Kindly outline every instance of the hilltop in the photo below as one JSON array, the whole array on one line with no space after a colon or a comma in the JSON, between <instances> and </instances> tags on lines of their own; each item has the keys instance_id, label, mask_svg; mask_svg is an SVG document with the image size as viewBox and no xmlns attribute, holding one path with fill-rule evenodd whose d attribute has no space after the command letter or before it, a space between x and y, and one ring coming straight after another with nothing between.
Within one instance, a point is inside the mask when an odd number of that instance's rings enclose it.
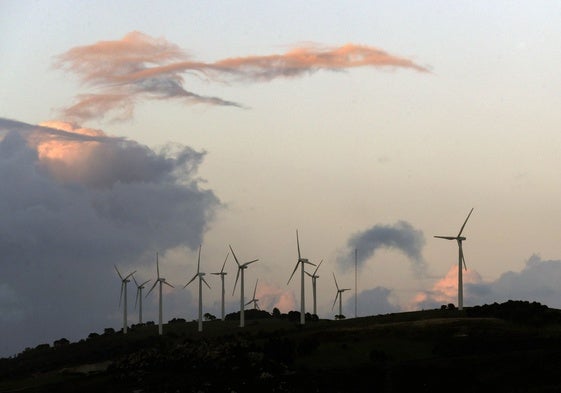
<instances>
[{"instance_id":1,"label":"hilltop","mask_svg":"<svg viewBox=\"0 0 561 393\"><path fill-rule=\"evenodd\" d=\"M400 313L340 320L314 320L302 327L289 318L274 318L267 313L248 311L246 328L240 329L236 320L204 322L204 332L198 334L196 323L176 320L165 325L163 337L157 336L157 327L153 325L133 326L127 335L107 329L102 335L91 334L88 338L75 343L58 340L56 346L44 345L29 349L14 357L0 360L0 391L5 392L239 392L258 389L269 392L336 392L369 391L391 392L414 391L428 392L449 391L541 392L561 390L558 373L561 368L561 312L536 303L511 301L505 303L466 308L461 311L450 307L434 310Z\"/></svg>"}]
</instances>

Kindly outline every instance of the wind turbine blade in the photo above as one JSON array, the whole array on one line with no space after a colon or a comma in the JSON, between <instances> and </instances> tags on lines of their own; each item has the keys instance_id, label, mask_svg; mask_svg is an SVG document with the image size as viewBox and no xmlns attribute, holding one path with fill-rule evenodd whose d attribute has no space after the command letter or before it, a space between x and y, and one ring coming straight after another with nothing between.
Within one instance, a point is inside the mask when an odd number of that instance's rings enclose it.
<instances>
[{"instance_id":1,"label":"wind turbine blade","mask_svg":"<svg viewBox=\"0 0 561 393\"><path fill-rule=\"evenodd\" d=\"M234 284L232 295L235 293L236 286L239 278L241 267L238 267L235 283L235 286Z\"/></svg>"},{"instance_id":2,"label":"wind turbine blade","mask_svg":"<svg viewBox=\"0 0 561 393\"><path fill-rule=\"evenodd\" d=\"M332 311L334 307L339 296L340 296L340 292L338 290L332 306Z\"/></svg>"},{"instance_id":3,"label":"wind turbine blade","mask_svg":"<svg viewBox=\"0 0 561 393\"><path fill-rule=\"evenodd\" d=\"M158 280L160 278L159 271L159 256L157 251L156 255L157 265L157 276Z\"/></svg>"},{"instance_id":4,"label":"wind turbine blade","mask_svg":"<svg viewBox=\"0 0 561 393\"><path fill-rule=\"evenodd\" d=\"M311 266L315 266L317 265L305 259L303 259L302 262L306 264L313 265Z\"/></svg>"},{"instance_id":5,"label":"wind turbine blade","mask_svg":"<svg viewBox=\"0 0 561 393\"><path fill-rule=\"evenodd\" d=\"M136 270L134 271L125 277L125 281L126 280L130 277L133 276L134 273L136 273Z\"/></svg>"},{"instance_id":6,"label":"wind turbine blade","mask_svg":"<svg viewBox=\"0 0 561 393\"><path fill-rule=\"evenodd\" d=\"M296 271L298 267L300 262L297 262L293 271L292 272L292 273L287 283L287 285L289 284Z\"/></svg>"},{"instance_id":7,"label":"wind turbine blade","mask_svg":"<svg viewBox=\"0 0 561 393\"><path fill-rule=\"evenodd\" d=\"M198 277L198 274L197 274L188 282L187 281L187 285L186 283L184 287L185 288L191 283Z\"/></svg>"},{"instance_id":8,"label":"wind turbine blade","mask_svg":"<svg viewBox=\"0 0 561 393\"><path fill-rule=\"evenodd\" d=\"M467 272L467 268L463 251L462 243L460 241L459 243L459 253L460 259L463 263L465 269Z\"/></svg>"},{"instance_id":9,"label":"wind turbine blade","mask_svg":"<svg viewBox=\"0 0 561 393\"><path fill-rule=\"evenodd\" d=\"M333 274L334 279L336 286L337 290L339 291L338 283L337 283L334 273Z\"/></svg>"},{"instance_id":10,"label":"wind turbine blade","mask_svg":"<svg viewBox=\"0 0 561 393\"><path fill-rule=\"evenodd\" d=\"M201 244L199 248L198 258L197 271L197 275L200 271L200 262L201 250L202 246Z\"/></svg>"},{"instance_id":11,"label":"wind turbine blade","mask_svg":"<svg viewBox=\"0 0 561 393\"><path fill-rule=\"evenodd\" d=\"M301 254L299 242L298 230L296 230L297 244L298 258L299 262L301 258Z\"/></svg>"},{"instance_id":12,"label":"wind turbine blade","mask_svg":"<svg viewBox=\"0 0 561 393\"><path fill-rule=\"evenodd\" d=\"M465 221L462 226L458 235L459 238L468 220L474 209L475 208L472 208L469 213Z\"/></svg>"},{"instance_id":13,"label":"wind turbine blade","mask_svg":"<svg viewBox=\"0 0 561 393\"><path fill-rule=\"evenodd\" d=\"M310 272L305 271L305 274L309 276L310 277L314 277L313 274L308 273Z\"/></svg>"},{"instance_id":14,"label":"wind turbine blade","mask_svg":"<svg viewBox=\"0 0 561 393\"><path fill-rule=\"evenodd\" d=\"M240 264L230 244L229 247L231 251L235 261L239 268Z\"/></svg>"},{"instance_id":15,"label":"wind turbine blade","mask_svg":"<svg viewBox=\"0 0 561 393\"><path fill-rule=\"evenodd\" d=\"M152 291L156 286L158 282L158 281L157 279L154 283L154 284L148 292L145 297L147 297Z\"/></svg>"},{"instance_id":16,"label":"wind turbine blade","mask_svg":"<svg viewBox=\"0 0 561 393\"><path fill-rule=\"evenodd\" d=\"M246 262L241 266L248 266L248 265L253 263L259 261L259 259L257 259L247 262Z\"/></svg>"},{"instance_id":17,"label":"wind turbine blade","mask_svg":"<svg viewBox=\"0 0 561 393\"><path fill-rule=\"evenodd\" d=\"M140 285L140 287L142 287L150 281L152 280L149 280L151 279L147 280Z\"/></svg>"},{"instance_id":18,"label":"wind turbine blade","mask_svg":"<svg viewBox=\"0 0 561 393\"><path fill-rule=\"evenodd\" d=\"M258 281L257 279L256 282L254 289L253 299L255 299L256 294L256 290Z\"/></svg>"},{"instance_id":19,"label":"wind turbine blade","mask_svg":"<svg viewBox=\"0 0 561 393\"><path fill-rule=\"evenodd\" d=\"M225 259L221 270L220 273L223 273L225 266L227 260L229 255L229 252L228 252Z\"/></svg>"},{"instance_id":20,"label":"wind turbine blade","mask_svg":"<svg viewBox=\"0 0 561 393\"><path fill-rule=\"evenodd\" d=\"M254 300L251 300L244 305L247 306L254 302Z\"/></svg>"},{"instance_id":21,"label":"wind turbine blade","mask_svg":"<svg viewBox=\"0 0 561 393\"><path fill-rule=\"evenodd\" d=\"M456 240L457 238L458 237L446 236L433 236L436 238L440 238L450 240Z\"/></svg>"},{"instance_id":22,"label":"wind turbine blade","mask_svg":"<svg viewBox=\"0 0 561 393\"><path fill-rule=\"evenodd\" d=\"M172 288L175 288L173 285L166 281L164 281L162 282Z\"/></svg>"},{"instance_id":23,"label":"wind turbine blade","mask_svg":"<svg viewBox=\"0 0 561 393\"><path fill-rule=\"evenodd\" d=\"M134 281L137 288L139 287L139 285L135 277L134 276L133 274L133 281Z\"/></svg>"},{"instance_id":24,"label":"wind turbine blade","mask_svg":"<svg viewBox=\"0 0 561 393\"><path fill-rule=\"evenodd\" d=\"M323 261L323 258L317 266L313 274L315 277L315 275L317 272L319 268Z\"/></svg>"},{"instance_id":25,"label":"wind turbine blade","mask_svg":"<svg viewBox=\"0 0 561 393\"><path fill-rule=\"evenodd\" d=\"M115 269L117 272L121 280L123 280L123 277L116 266L117 265L114 265Z\"/></svg>"},{"instance_id":26,"label":"wind turbine blade","mask_svg":"<svg viewBox=\"0 0 561 393\"><path fill-rule=\"evenodd\" d=\"M121 306L121 305L123 294L125 287L125 283L126 282L122 281L120 294L119 307Z\"/></svg>"},{"instance_id":27,"label":"wind turbine blade","mask_svg":"<svg viewBox=\"0 0 561 393\"><path fill-rule=\"evenodd\" d=\"M210 290L211 288L207 281L203 278L202 279L202 280L206 285Z\"/></svg>"}]
</instances>

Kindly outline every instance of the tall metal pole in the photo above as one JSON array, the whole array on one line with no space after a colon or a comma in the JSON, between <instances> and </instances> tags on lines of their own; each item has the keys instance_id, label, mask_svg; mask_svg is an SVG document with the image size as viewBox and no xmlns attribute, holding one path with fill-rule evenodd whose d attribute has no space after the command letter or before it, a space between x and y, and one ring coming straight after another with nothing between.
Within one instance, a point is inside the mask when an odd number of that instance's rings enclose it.
<instances>
[{"instance_id":1,"label":"tall metal pole","mask_svg":"<svg viewBox=\"0 0 561 393\"><path fill-rule=\"evenodd\" d=\"M126 334L127 332L127 282L129 281L125 280L124 285L124 303L123 322L123 333Z\"/></svg>"},{"instance_id":2,"label":"tall metal pole","mask_svg":"<svg viewBox=\"0 0 561 393\"><path fill-rule=\"evenodd\" d=\"M301 265L301 301L300 324L303 325L305 324L305 274L304 263L300 261Z\"/></svg>"},{"instance_id":3,"label":"tall metal pole","mask_svg":"<svg viewBox=\"0 0 561 393\"><path fill-rule=\"evenodd\" d=\"M244 327L245 326L244 307L244 270L242 267L241 272L241 277L240 298L240 327Z\"/></svg>"},{"instance_id":4,"label":"tall metal pole","mask_svg":"<svg viewBox=\"0 0 561 393\"><path fill-rule=\"evenodd\" d=\"M458 240L459 250L459 255L458 276L458 309L461 310L463 309L463 281L462 272L463 274L462 267L462 247L461 240Z\"/></svg>"},{"instance_id":5,"label":"tall metal pole","mask_svg":"<svg viewBox=\"0 0 561 393\"><path fill-rule=\"evenodd\" d=\"M225 275L221 274L222 288L222 293L221 312L221 318L223 322L225 319L225 303L224 305L225 299L225 293L224 280L224 276Z\"/></svg>"},{"instance_id":6,"label":"tall metal pole","mask_svg":"<svg viewBox=\"0 0 561 393\"><path fill-rule=\"evenodd\" d=\"M159 324L158 329L159 335L162 335L163 334L163 330L162 321L163 320L162 313L162 282L160 279L159 284Z\"/></svg>"},{"instance_id":7,"label":"tall metal pole","mask_svg":"<svg viewBox=\"0 0 561 393\"><path fill-rule=\"evenodd\" d=\"M355 247L355 317L356 319L358 314L357 311L357 295L358 291L357 280L357 250Z\"/></svg>"}]
</instances>

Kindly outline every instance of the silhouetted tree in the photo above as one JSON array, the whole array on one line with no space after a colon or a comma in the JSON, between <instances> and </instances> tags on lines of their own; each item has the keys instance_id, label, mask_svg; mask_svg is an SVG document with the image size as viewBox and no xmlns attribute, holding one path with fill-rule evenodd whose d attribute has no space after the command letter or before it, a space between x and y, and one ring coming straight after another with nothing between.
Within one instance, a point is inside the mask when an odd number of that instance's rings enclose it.
<instances>
[{"instance_id":1,"label":"silhouetted tree","mask_svg":"<svg viewBox=\"0 0 561 393\"><path fill-rule=\"evenodd\" d=\"M67 345L71 343L70 342L69 340L65 338L60 338L62 339L56 340L54 341L53 346L55 348L59 348Z\"/></svg>"},{"instance_id":2,"label":"silhouetted tree","mask_svg":"<svg viewBox=\"0 0 561 393\"><path fill-rule=\"evenodd\" d=\"M216 316L213 315L207 312L207 313L204 314L204 319L208 321L211 321L216 320Z\"/></svg>"},{"instance_id":3,"label":"silhouetted tree","mask_svg":"<svg viewBox=\"0 0 561 393\"><path fill-rule=\"evenodd\" d=\"M274 318L280 319L281 318L281 314L279 309L275 307L272 312L273 319Z\"/></svg>"}]
</instances>

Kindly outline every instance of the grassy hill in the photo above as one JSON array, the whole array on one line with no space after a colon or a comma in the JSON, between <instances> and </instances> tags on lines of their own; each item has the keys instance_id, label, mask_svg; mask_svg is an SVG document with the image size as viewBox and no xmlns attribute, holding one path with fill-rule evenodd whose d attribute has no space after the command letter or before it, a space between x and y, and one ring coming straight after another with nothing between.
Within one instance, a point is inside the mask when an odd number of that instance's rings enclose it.
<instances>
[{"instance_id":1,"label":"grassy hill","mask_svg":"<svg viewBox=\"0 0 561 393\"><path fill-rule=\"evenodd\" d=\"M535 303L510 301L506 303L467 308L463 310L445 309L383 315L336 321L330 320L309 321L304 327L287 318L263 318L264 314L246 313L246 328L240 330L237 320L204 322L204 332L198 334L196 322L175 321L164 326L164 335L160 337L154 325L134 326L127 334L108 332L102 335L93 335L76 343L60 343L57 347L43 346L27 350L15 357L0 360L0 392L244 392L257 389L268 392L360 392L365 391L388 392L460 392L483 391L506 392L548 392L561 391L561 312Z\"/></svg>"}]
</instances>

